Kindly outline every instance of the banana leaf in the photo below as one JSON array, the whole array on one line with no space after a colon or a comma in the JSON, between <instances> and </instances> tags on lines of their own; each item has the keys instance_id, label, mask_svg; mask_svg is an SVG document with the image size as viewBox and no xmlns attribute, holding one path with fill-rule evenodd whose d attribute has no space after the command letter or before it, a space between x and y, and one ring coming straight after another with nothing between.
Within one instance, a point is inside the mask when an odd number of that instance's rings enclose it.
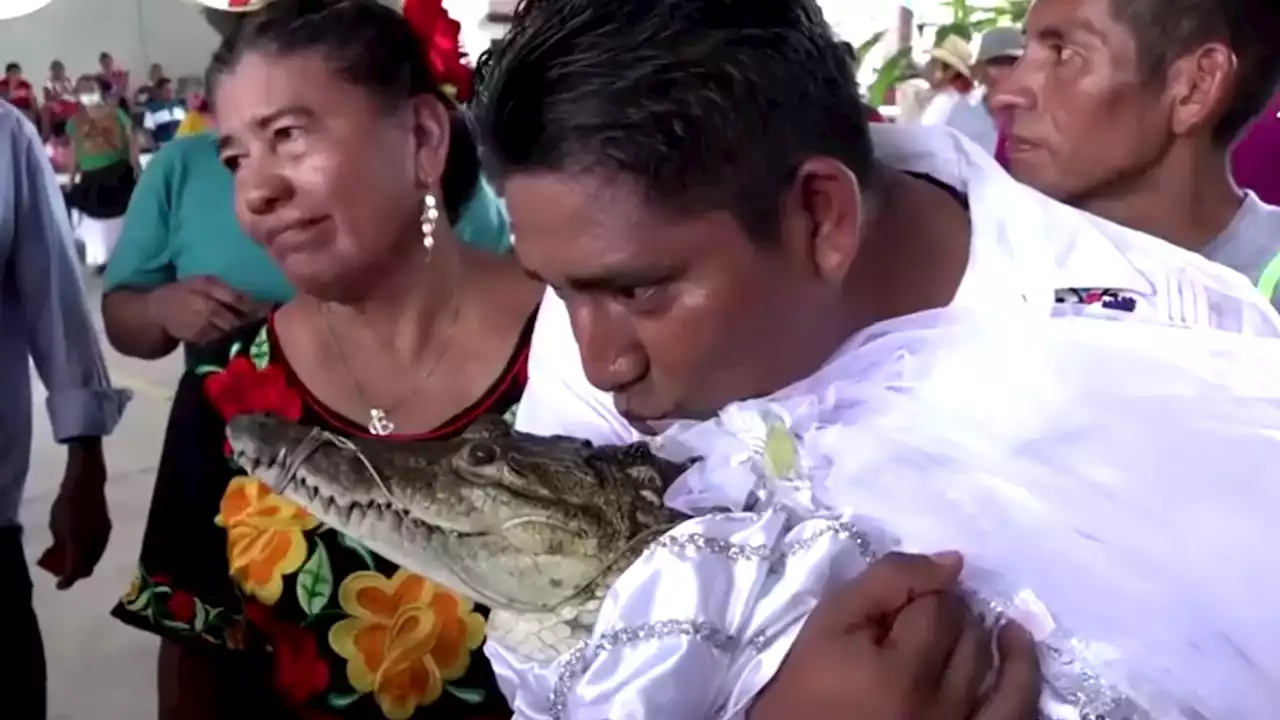
<instances>
[{"instance_id":1,"label":"banana leaf","mask_svg":"<svg viewBox=\"0 0 1280 720\"><path fill-rule=\"evenodd\" d=\"M886 97L890 89L897 85L901 78L902 70L911 62L911 47L903 47L890 56L879 69L875 79L867 90L867 102L873 107L884 105Z\"/></svg>"}]
</instances>

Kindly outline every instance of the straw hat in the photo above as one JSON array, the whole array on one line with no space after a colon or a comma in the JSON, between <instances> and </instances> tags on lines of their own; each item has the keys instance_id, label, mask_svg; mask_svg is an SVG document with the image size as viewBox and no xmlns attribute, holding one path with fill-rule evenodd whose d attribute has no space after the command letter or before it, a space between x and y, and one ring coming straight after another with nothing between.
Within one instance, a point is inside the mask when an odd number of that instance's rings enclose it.
<instances>
[{"instance_id":1,"label":"straw hat","mask_svg":"<svg viewBox=\"0 0 1280 720\"><path fill-rule=\"evenodd\" d=\"M971 75L971 68L973 61L973 54L968 44L958 36L949 35L928 53L931 58L959 72L967 77Z\"/></svg>"}]
</instances>

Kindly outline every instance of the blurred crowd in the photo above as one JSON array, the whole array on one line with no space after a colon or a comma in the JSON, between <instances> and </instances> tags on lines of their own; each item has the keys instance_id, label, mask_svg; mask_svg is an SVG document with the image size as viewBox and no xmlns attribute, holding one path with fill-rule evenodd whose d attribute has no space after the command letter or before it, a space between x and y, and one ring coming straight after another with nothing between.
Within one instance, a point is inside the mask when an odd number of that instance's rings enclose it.
<instances>
[{"instance_id":1,"label":"blurred crowd","mask_svg":"<svg viewBox=\"0 0 1280 720\"><path fill-rule=\"evenodd\" d=\"M143 152L153 151L180 134L198 131L204 124L206 105L202 80L198 77L170 78L160 63L152 63L143 83L134 84L130 71L117 65L111 53L103 51L99 56L99 67L94 71L72 76L60 59L51 60L44 82L29 80L19 62L7 62L0 86L0 97L16 107L38 127L57 171L67 174L75 172L77 153L85 143L69 130L78 116L85 118L109 107L114 111L109 116L121 121L123 134ZM84 122L80 130L101 129L101 123Z\"/></svg>"}]
</instances>

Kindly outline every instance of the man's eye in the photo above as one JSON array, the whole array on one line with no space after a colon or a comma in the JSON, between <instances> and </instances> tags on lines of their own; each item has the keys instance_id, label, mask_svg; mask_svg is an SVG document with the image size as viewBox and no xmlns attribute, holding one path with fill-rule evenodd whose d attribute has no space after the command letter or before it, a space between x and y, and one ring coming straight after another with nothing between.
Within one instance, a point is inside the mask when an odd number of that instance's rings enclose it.
<instances>
[{"instance_id":1,"label":"man's eye","mask_svg":"<svg viewBox=\"0 0 1280 720\"><path fill-rule=\"evenodd\" d=\"M1064 62L1073 59L1076 55L1076 51L1072 48L1060 43L1054 43L1049 45L1049 49L1055 59L1060 62Z\"/></svg>"},{"instance_id":2,"label":"man's eye","mask_svg":"<svg viewBox=\"0 0 1280 720\"><path fill-rule=\"evenodd\" d=\"M228 170L234 174L241 164L241 158L239 155L223 154L220 160L221 162Z\"/></svg>"}]
</instances>

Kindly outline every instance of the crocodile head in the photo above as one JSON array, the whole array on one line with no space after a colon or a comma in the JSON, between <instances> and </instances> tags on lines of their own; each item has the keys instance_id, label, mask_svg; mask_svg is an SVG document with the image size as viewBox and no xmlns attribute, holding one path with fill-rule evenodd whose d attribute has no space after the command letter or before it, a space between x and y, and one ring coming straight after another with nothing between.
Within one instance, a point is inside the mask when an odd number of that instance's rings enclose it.
<instances>
[{"instance_id":1,"label":"crocodile head","mask_svg":"<svg viewBox=\"0 0 1280 720\"><path fill-rule=\"evenodd\" d=\"M610 583L652 539L679 520L663 506L663 494L688 466L658 458L643 444L597 447L577 439L516 434L499 420L479 424L458 438L407 443L349 439L268 416L243 416L232 419L227 432L235 458L244 470L307 509L325 523L361 541L388 559L493 608L521 612L551 612L575 598Z\"/></svg>"}]
</instances>

